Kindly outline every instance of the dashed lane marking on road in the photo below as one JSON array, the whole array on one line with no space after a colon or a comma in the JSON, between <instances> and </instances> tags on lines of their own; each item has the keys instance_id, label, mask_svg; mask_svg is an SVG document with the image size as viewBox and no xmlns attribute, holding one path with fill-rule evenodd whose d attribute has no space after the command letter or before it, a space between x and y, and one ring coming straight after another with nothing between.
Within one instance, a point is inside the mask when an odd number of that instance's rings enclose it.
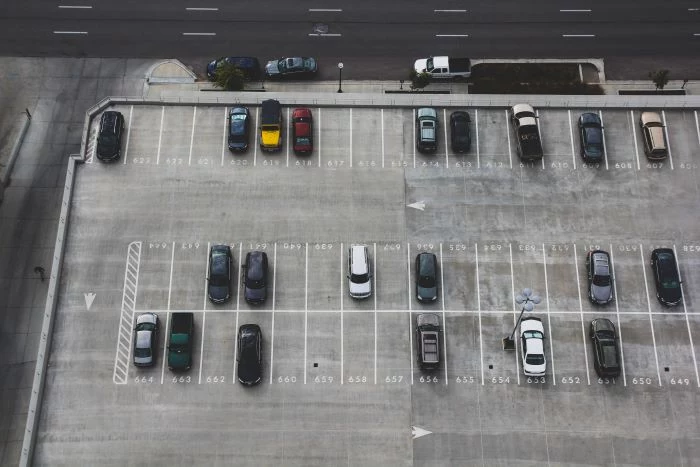
<instances>
[{"instance_id":1,"label":"dashed lane marking on road","mask_svg":"<svg viewBox=\"0 0 700 467\"><path fill-rule=\"evenodd\" d=\"M126 384L128 381L128 373L131 355L132 331L137 290L141 250L142 243L139 241L130 243L127 250L127 254L120 319L120 323L116 351L113 379L114 384Z\"/></svg>"}]
</instances>

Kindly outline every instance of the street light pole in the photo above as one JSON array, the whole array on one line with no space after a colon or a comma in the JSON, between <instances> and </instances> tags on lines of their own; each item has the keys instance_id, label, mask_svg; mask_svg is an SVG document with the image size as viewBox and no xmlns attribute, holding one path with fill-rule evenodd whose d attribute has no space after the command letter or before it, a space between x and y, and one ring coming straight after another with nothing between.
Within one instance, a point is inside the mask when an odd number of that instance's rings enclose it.
<instances>
[{"instance_id":1,"label":"street light pole","mask_svg":"<svg viewBox=\"0 0 700 467\"><path fill-rule=\"evenodd\" d=\"M529 288L525 288L520 295L516 295L515 302L522 305L521 311L510 336L505 336L502 340L503 350L515 350L515 346L514 335L523 315L525 311L533 311L535 305L540 303L541 299L538 295L533 295L533 291Z\"/></svg>"},{"instance_id":2,"label":"street light pole","mask_svg":"<svg viewBox=\"0 0 700 467\"><path fill-rule=\"evenodd\" d=\"M337 66L339 70L339 87L337 92L340 93L342 93L342 72L343 66L344 66L342 62L339 62Z\"/></svg>"}]
</instances>

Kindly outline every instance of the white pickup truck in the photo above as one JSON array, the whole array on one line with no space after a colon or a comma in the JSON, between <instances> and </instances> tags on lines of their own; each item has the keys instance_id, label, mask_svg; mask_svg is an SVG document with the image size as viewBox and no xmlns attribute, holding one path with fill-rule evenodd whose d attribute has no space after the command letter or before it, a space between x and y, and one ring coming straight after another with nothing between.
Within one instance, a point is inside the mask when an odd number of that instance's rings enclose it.
<instances>
[{"instance_id":1,"label":"white pickup truck","mask_svg":"<svg viewBox=\"0 0 700 467\"><path fill-rule=\"evenodd\" d=\"M414 66L416 73L428 73L434 79L465 79L470 77L471 73L471 64L469 58L453 58L446 56L437 56L424 59L419 59L415 61Z\"/></svg>"}]
</instances>

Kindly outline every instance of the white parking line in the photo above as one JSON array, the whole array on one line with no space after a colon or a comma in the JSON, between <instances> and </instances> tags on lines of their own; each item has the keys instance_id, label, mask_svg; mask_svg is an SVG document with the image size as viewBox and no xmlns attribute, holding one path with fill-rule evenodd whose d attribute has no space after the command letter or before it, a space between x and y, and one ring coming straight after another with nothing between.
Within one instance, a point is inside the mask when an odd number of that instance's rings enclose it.
<instances>
[{"instance_id":1,"label":"white parking line","mask_svg":"<svg viewBox=\"0 0 700 467\"><path fill-rule=\"evenodd\" d=\"M196 118L197 108L198 107L194 106L192 122L192 126L191 137L189 152L188 165L191 165L192 153L193 147L193 143L195 131Z\"/></svg>"},{"instance_id":2,"label":"white parking line","mask_svg":"<svg viewBox=\"0 0 700 467\"><path fill-rule=\"evenodd\" d=\"M352 169L353 157L353 153L352 138L353 134L352 129L352 107L350 108L349 129L350 129L349 134L349 141L350 161L350 166Z\"/></svg>"},{"instance_id":3,"label":"white parking line","mask_svg":"<svg viewBox=\"0 0 700 467\"><path fill-rule=\"evenodd\" d=\"M412 135L413 158L413 167L415 170L416 166L416 143L415 145L416 139L416 127L415 123L416 119L416 110L414 109L413 108Z\"/></svg>"},{"instance_id":4,"label":"white parking line","mask_svg":"<svg viewBox=\"0 0 700 467\"><path fill-rule=\"evenodd\" d=\"M669 162L670 164L671 170L674 170L673 160L672 159L671 142L668 135L668 129L664 110L661 111L663 122L664 127L663 127L666 139L666 142Z\"/></svg>"},{"instance_id":5,"label":"white parking line","mask_svg":"<svg viewBox=\"0 0 700 467\"><path fill-rule=\"evenodd\" d=\"M508 152L509 156L510 168L511 170L513 167L513 163L512 152L511 139L509 123L509 118L508 109L504 110L504 111L506 119L506 131L508 146Z\"/></svg>"},{"instance_id":6,"label":"white parking line","mask_svg":"<svg viewBox=\"0 0 700 467\"><path fill-rule=\"evenodd\" d=\"M171 300L172 284L173 276L174 260L175 246L175 242L173 241L171 246L172 250L171 255L171 259L169 279L168 294L167 305L167 309L170 310L171 306Z\"/></svg>"},{"instance_id":7,"label":"white parking line","mask_svg":"<svg viewBox=\"0 0 700 467\"><path fill-rule=\"evenodd\" d=\"M575 243L573 244L574 250L574 259L576 275L578 296L581 320L582 339L583 345L586 368L587 383L590 385L590 370L588 361L588 357L586 341L586 336L582 303L581 290L581 286L578 263L577 258L577 248Z\"/></svg>"},{"instance_id":8,"label":"white parking line","mask_svg":"<svg viewBox=\"0 0 700 467\"><path fill-rule=\"evenodd\" d=\"M511 282L512 304L513 322L514 328L517 324L517 315L515 299L514 275L513 264L512 245L510 242L509 245L510 269L511 275ZM517 382L520 386L520 377L518 357L518 346L516 342L515 349L515 353L516 370ZM506 113L507 116L507 110Z\"/></svg>"},{"instance_id":9,"label":"white parking line","mask_svg":"<svg viewBox=\"0 0 700 467\"><path fill-rule=\"evenodd\" d=\"M443 246L440 242L440 283L441 297L442 311L443 333L443 347L444 363L445 381L445 385L448 385L447 355L447 349L446 345L447 335L447 331L445 311L445 302L444 298L445 294L445 290L443 261Z\"/></svg>"},{"instance_id":10,"label":"white parking line","mask_svg":"<svg viewBox=\"0 0 700 467\"><path fill-rule=\"evenodd\" d=\"M377 384L377 297L376 276L377 272L376 263L376 242L372 245L374 246L373 261L373 275L372 280L373 284L374 306L374 384Z\"/></svg>"},{"instance_id":11,"label":"white parking line","mask_svg":"<svg viewBox=\"0 0 700 467\"><path fill-rule=\"evenodd\" d=\"M305 244L305 284L304 311L305 309L304 318L304 383L305 385L307 382L307 353L308 331L308 241Z\"/></svg>"},{"instance_id":12,"label":"white parking line","mask_svg":"<svg viewBox=\"0 0 700 467\"><path fill-rule=\"evenodd\" d=\"M695 123L696 127L696 131L698 140L698 144L700 144L700 125L698 121L698 113L696 109L694 112Z\"/></svg>"},{"instance_id":13,"label":"white parking line","mask_svg":"<svg viewBox=\"0 0 700 467\"><path fill-rule=\"evenodd\" d=\"M626 379L626 373L624 355L624 347L622 337L622 330L620 322L620 318L618 298L618 288L617 284L615 280L615 273L614 269L615 261L613 255L613 249L612 244L609 244L609 248L611 263L611 270L613 278L614 293L614 297L617 321L617 328L619 341L621 364L622 367L623 383L625 387L627 386Z\"/></svg>"},{"instance_id":14,"label":"white parking line","mask_svg":"<svg viewBox=\"0 0 700 467\"><path fill-rule=\"evenodd\" d=\"M634 111L630 109L630 120L633 136L633 140L635 149L635 153L637 164L637 171L641 170L639 156L639 152L636 133L636 129L634 115Z\"/></svg>"},{"instance_id":15,"label":"white parking line","mask_svg":"<svg viewBox=\"0 0 700 467\"><path fill-rule=\"evenodd\" d=\"M242 254L242 241L239 245L239 253L238 257L237 278L236 307L236 311L240 311L240 289L242 272L241 269L242 259L243 261Z\"/></svg>"},{"instance_id":16,"label":"white parking line","mask_svg":"<svg viewBox=\"0 0 700 467\"><path fill-rule=\"evenodd\" d=\"M343 300L344 296L344 283L345 279L344 268L344 261L343 257L344 245L341 241L340 254L340 320L341 346L341 386L344 381L344 316L343 312L344 302Z\"/></svg>"},{"instance_id":17,"label":"white parking line","mask_svg":"<svg viewBox=\"0 0 700 467\"><path fill-rule=\"evenodd\" d=\"M408 331L409 329L410 351L409 358L410 362L411 374L411 384L414 384L413 354L414 355L412 332L412 302L411 279L411 271L410 243L407 242L407 258L408 292L408 298L409 312L408 314L409 323Z\"/></svg>"},{"instance_id":18,"label":"white parking line","mask_svg":"<svg viewBox=\"0 0 700 467\"><path fill-rule=\"evenodd\" d=\"M209 265L209 261L210 241L208 244L206 255L206 264L204 284L204 295L202 311L202 319L200 351L199 370L198 380L198 384L201 384L203 361L204 337L205 333L206 313L206 308L208 297L208 283Z\"/></svg>"},{"instance_id":19,"label":"white parking line","mask_svg":"<svg viewBox=\"0 0 700 467\"><path fill-rule=\"evenodd\" d=\"M573 168L576 169L576 158L574 142L573 129L573 127L571 119L572 118L571 114L571 110L568 110L568 118L570 133L570 138L571 148L572 154Z\"/></svg>"},{"instance_id":20,"label":"white parking line","mask_svg":"<svg viewBox=\"0 0 700 467\"><path fill-rule=\"evenodd\" d=\"M605 124L604 126L602 111L600 110L599 109L598 113L601 123L602 140L604 157L606 170L610 169L609 168L608 163L607 151L605 139Z\"/></svg>"},{"instance_id":21,"label":"white parking line","mask_svg":"<svg viewBox=\"0 0 700 467\"><path fill-rule=\"evenodd\" d=\"M238 359L237 355L238 341L239 317L239 313L237 310L235 313L235 320L234 333L235 337L234 342L234 350L233 369L232 384L236 384L237 378L236 379L237 371L237 365Z\"/></svg>"},{"instance_id":22,"label":"white parking line","mask_svg":"<svg viewBox=\"0 0 700 467\"><path fill-rule=\"evenodd\" d=\"M256 136L256 143L254 146L254 165L255 167L256 163L258 147L260 143L259 138L261 138L259 129L260 127L259 112L260 114L260 107L256 107L256 127L255 125L256 131L255 130Z\"/></svg>"},{"instance_id":23,"label":"white parking line","mask_svg":"<svg viewBox=\"0 0 700 467\"><path fill-rule=\"evenodd\" d=\"M131 125L133 113L133 105L131 105L130 108L129 115L129 119L127 125L127 135L126 140L124 157L123 164L127 164L128 153L129 145L131 130ZM696 125L697 123L697 111L696 113ZM699 136L700 138L700 133Z\"/></svg>"},{"instance_id":24,"label":"white parking line","mask_svg":"<svg viewBox=\"0 0 700 467\"><path fill-rule=\"evenodd\" d=\"M228 122L228 108L226 105L224 108L224 128L222 141L221 164L223 168L225 159L225 154L227 147Z\"/></svg>"},{"instance_id":25,"label":"white parking line","mask_svg":"<svg viewBox=\"0 0 700 467\"><path fill-rule=\"evenodd\" d=\"M443 109L443 122L444 138L445 150L446 168L449 168L448 142L447 127L447 122L446 109Z\"/></svg>"},{"instance_id":26,"label":"white parking line","mask_svg":"<svg viewBox=\"0 0 700 467\"><path fill-rule=\"evenodd\" d=\"M318 166L320 169L321 165L321 108L318 108L318 123L317 121L318 132L317 145L316 143L317 148L318 158Z\"/></svg>"},{"instance_id":27,"label":"white parking line","mask_svg":"<svg viewBox=\"0 0 700 467\"><path fill-rule=\"evenodd\" d=\"M164 376L165 362L167 358L167 353L168 335L170 316L171 302L170 300L172 288L172 279L174 266L174 262L175 242L172 242L172 248L170 270L170 274L168 294L167 308L166 313L166 325L164 334L163 344L161 378L161 385L164 381Z\"/></svg>"},{"instance_id":28,"label":"white parking line","mask_svg":"<svg viewBox=\"0 0 700 467\"><path fill-rule=\"evenodd\" d=\"M643 246L640 242L640 254L644 279L649 317L655 359L659 386L662 386L660 375L660 371L659 367L657 349L654 330L653 321L651 311L651 303L649 297L649 293L647 281L647 276L646 272L645 263L643 251Z\"/></svg>"},{"instance_id":29,"label":"white parking line","mask_svg":"<svg viewBox=\"0 0 700 467\"><path fill-rule=\"evenodd\" d=\"M384 128L384 111L382 107L380 114L381 112L381 137L382 159L382 168L386 167L385 166L385 149Z\"/></svg>"},{"instance_id":30,"label":"white parking line","mask_svg":"<svg viewBox=\"0 0 700 467\"><path fill-rule=\"evenodd\" d=\"M162 106L162 108L160 126L157 153L157 166L159 163L159 161L161 149L162 135L163 131L164 113L164 106Z\"/></svg>"},{"instance_id":31,"label":"white parking line","mask_svg":"<svg viewBox=\"0 0 700 467\"><path fill-rule=\"evenodd\" d=\"M541 125L539 117L539 111L537 108L535 111L537 120L537 124L538 134L541 144L543 153L544 153L544 147L543 140L541 134ZM544 171L545 167L545 164L544 157L542 157L541 162L542 168Z\"/></svg>"},{"instance_id":32,"label":"white parking line","mask_svg":"<svg viewBox=\"0 0 700 467\"><path fill-rule=\"evenodd\" d=\"M477 309L478 310L479 332L480 361L481 377L481 381L482 387L485 383L484 378L483 351L483 344L482 321L482 317L480 299L479 271L478 250L478 244L476 243L474 244L475 252L476 276Z\"/></svg>"},{"instance_id":33,"label":"white parking line","mask_svg":"<svg viewBox=\"0 0 700 467\"><path fill-rule=\"evenodd\" d=\"M478 109L475 109L475 132L476 148L477 168L480 168L480 157L479 136L478 115Z\"/></svg>"},{"instance_id":34,"label":"white parking line","mask_svg":"<svg viewBox=\"0 0 700 467\"><path fill-rule=\"evenodd\" d=\"M547 314L547 318L549 329L549 339L550 353L552 365L552 377L553 385L556 386L556 376L554 360L553 343L552 329L551 322L550 305L548 289L547 261L545 247L544 243L542 243L543 263L544 274L545 284L545 295Z\"/></svg>"},{"instance_id":35,"label":"white parking line","mask_svg":"<svg viewBox=\"0 0 700 467\"><path fill-rule=\"evenodd\" d=\"M270 372L269 384L272 384L273 380L273 373L274 351L274 340L275 318L276 279L276 260L277 244L276 241L274 245L273 262L273 267L272 302L271 334L270 364L269 374Z\"/></svg>"},{"instance_id":36,"label":"white parking line","mask_svg":"<svg viewBox=\"0 0 700 467\"><path fill-rule=\"evenodd\" d=\"M286 157L286 167L289 167L290 144L291 138L291 131L287 131ZM292 125L291 126L290 114L290 109L291 108L287 107L287 119L286 121L290 124L290 128Z\"/></svg>"},{"instance_id":37,"label":"white parking line","mask_svg":"<svg viewBox=\"0 0 700 467\"><path fill-rule=\"evenodd\" d=\"M692 335L687 311L687 307L685 298L685 294L683 290L683 284L681 275L680 270L680 265L678 260L678 256L675 243L673 246L674 254L676 258L677 262L677 271L682 294L682 298L683 308L685 316L689 337L695 372L697 385L700 387L700 375L698 374L698 370Z\"/></svg>"}]
</instances>

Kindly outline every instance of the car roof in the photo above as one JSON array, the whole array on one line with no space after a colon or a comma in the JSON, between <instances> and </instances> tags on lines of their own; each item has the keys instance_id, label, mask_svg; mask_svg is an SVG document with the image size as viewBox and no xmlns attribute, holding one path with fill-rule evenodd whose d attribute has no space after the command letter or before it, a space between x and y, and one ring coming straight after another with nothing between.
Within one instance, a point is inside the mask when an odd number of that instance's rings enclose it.
<instances>
[{"instance_id":1,"label":"car roof","mask_svg":"<svg viewBox=\"0 0 700 467\"><path fill-rule=\"evenodd\" d=\"M419 275L436 274L436 257L433 253L423 252L418 255L419 257Z\"/></svg>"},{"instance_id":2,"label":"car roof","mask_svg":"<svg viewBox=\"0 0 700 467\"><path fill-rule=\"evenodd\" d=\"M264 275L263 264L264 266L264 260L266 253L258 251L248 252L246 259L247 269L247 277L252 280L262 280Z\"/></svg>"},{"instance_id":3,"label":"car roof","mask_svg":"<svg viewBox=\"0 0 700 467\"><path fill-rule=\"evenodd\" d=\"M136 333L136 348L149 348L151 344L151 340L153 333L149 330L141 330Z\"/></svg>"},{"instance_id":4,"label":"car roof","mask_svg":"<svg viewBox=\"0 0 700 467\"><path fill-rule=\"evenodd\" d=\"M364 274L368 273L368 265L365 260L365 253L368 248L364 245L352 245L351 248L352 261L353 269L352 274Z\"/></svg>"}]
</instances>

